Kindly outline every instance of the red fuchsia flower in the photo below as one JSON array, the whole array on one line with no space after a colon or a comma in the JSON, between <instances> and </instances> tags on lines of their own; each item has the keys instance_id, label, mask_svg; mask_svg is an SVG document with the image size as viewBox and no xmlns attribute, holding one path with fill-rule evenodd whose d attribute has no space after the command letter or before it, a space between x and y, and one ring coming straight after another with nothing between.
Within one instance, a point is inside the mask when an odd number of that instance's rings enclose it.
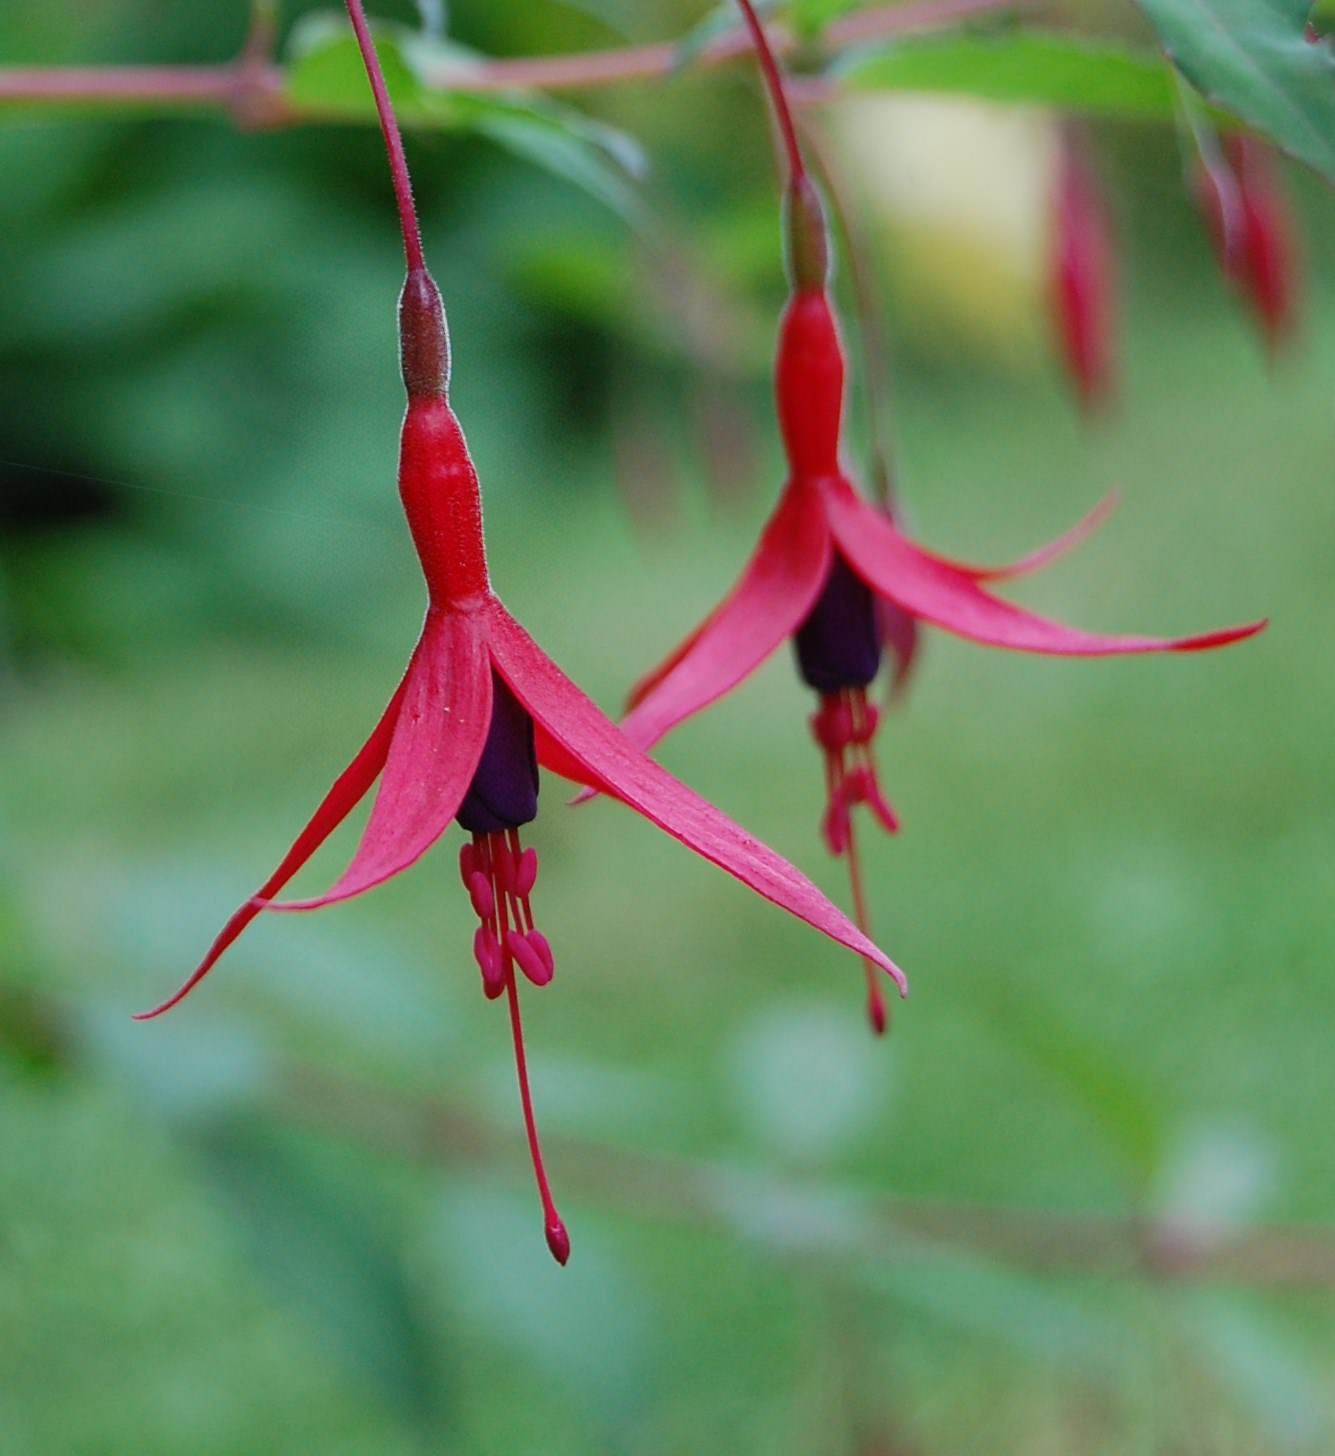
<instances>
[{"instance_id":1,"label":"red fuchsia flower","mask_svg":"<svg viewBox=\"0 0 1335 1456\"><path fill-rule=\"evenodd\" d=\"M1065 366L1083 409L1095 413L1109 402L1115 380L1114 342L1115 276L1105 210L1093 171L1078 139L1066 134L1060 148L1054 197L1051 267L1051 295L1058 338Z\"/></svg>"},{"instance_id":2,"label":"red fuchsia flower","mask_svg":"<svg viewBox=\"0 0 1335 1456\"><path fill-rule=\"evenodd\" d=\"M1196 181L1196 192L1221 269L1226 279L1248 300L1272 353L1293 335L1302 286L1296 231L1270 148L1256 139L1236 133L1224 140L1221 153L1200 155Z\"/></svg>"},{"instance_id":3,"label":"red fuchsia flower","mask_svg":"<svg viewBox=\"0 0 1335 1456\"><path fill-rule=\"evenodd\" d=\"M854 833L853 810L864 804L884 830L894 832L897 820L881 789L873 749L879 713L866 692L880 668L884 627L881 606L987 645L1034 653L1083 656L1195 650L1223 645L1258 631L1263 623L1177 639L1093 634L1052 621L993 596L984 584L1037 569L1075 544L1099 522L1106 502L1059 540L1007 568L975 567L947 559L916 546L886 513L863 498L842 471L839 458L845 371L844 355L827 288L827 235L821 202L805 171L776 65L748 0L742 1L785 142L789 173L786 195L788 258L792 292L780 324L776 370L776 408L789 467L788 479L752 557L734 588L686 641L633 689L623 731L647 750L681 722L734 688L786 640L793 642L800 678L820 696L810 727L824 758L828 799L821 830L830 852L848 861L856 920L866 930L868 919ZM883 1031L887 1014L878 979L868 966L868 1014L875 1031Z\"/></svg>"},{"instance_id":4,"label":"red fuchsia flower","mask_svg":"<svg viewBox=\"0 0 1335 1456\"><path fill-rule=\"evenodd\" d=\"M478 923L473 946L486 996L508 1000L524 1119L551 1252L563 1264L570 1241L550 1193L538 1141L526 1066L516 972L538 987L551 981L555 964L548 941L536 927L532 898L538 871L536 851L523 846L519 830L536 815L540 767L614 797L766 898L883 969L904 987L900 970L797 870L641 753L544 654L496 597L488 575L478 481L462 432L448 401L449 347L440 294L425 265L401 142L360 2L347 0L385 131L409 268L399 305L401 361L408 402L401 437L399 489L429 591L425 623L403 679L369 738L334 784L277 869L228 921L193 974L175 994L142 1018L158 1016L190 993L261 910L311 910L360 895L407 869L457 821L472 839L461 848L460 873ZM352 861L331 889L316 898L278 903L275 897L380 778L371 815Z\"/></svg>"}]
</instances>

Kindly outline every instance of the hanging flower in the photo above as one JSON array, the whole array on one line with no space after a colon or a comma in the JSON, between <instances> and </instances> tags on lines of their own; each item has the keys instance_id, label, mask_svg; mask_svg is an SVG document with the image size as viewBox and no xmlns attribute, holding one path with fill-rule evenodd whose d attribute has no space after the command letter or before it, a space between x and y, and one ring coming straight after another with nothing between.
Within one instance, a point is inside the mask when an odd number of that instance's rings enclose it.
<instances>
[{"instance_id":1,"label":"hanging flower","mask_svg":"<svg viewBox=\"0 0 1335 1456\"><path fill-rule=\"evenodd\" d=\"M1195 188L1223 276L1246 298L1272 353L1290 339L1295 327L1302 290L1302 276L1294 221L1276 169L1274 154L1265 143L1238 133L1223 140L1221 152L1211 156L1201 153Z\"/></svg>"},{"instance_id":2,"label":"hanging flower","mask_svg":"<svg viewBox=\"0 0 1335 1456\"><path fill-rule=\"evenodd\" d=\"M548 1186L538 1141L525 1059L516 972L539 987L553 979L554 958L546 937L536 928L532 898L538 874L537 852L522 845L520 830L536 816L540 768L612 796L760 894L888 972L905 989L903 974L806 877L637 750L541 650L504 607L489 583L478 481L461 429L448 401L449 347L440 294L424 263L400 139L358 0L347 0L386 132L409 268L399 307L402 370L408 399L401 437L399 491L429 591L425 623L403 679L367 741L335 783L274 873L230 918L195 971L175 994L142 1018L158 1016L190 993L261 910L310 910L361 895L413 865L456 820L471 836L459 856L463 884L478 922L473 946L486 996L508 1000L524 1118L551 1251L564 1264L570 1244ZM368 824L349 866L325 895L280 904L274 898L380 778Z\"/></svg>"},{"instance_id":3,"label":"hanging flower","mask_svg":"<svg viewBox=\"0 0 1335 1456\"><path fill-rule=\"evenodd\" d=\"M994 596L984 584L1035 570L1075 544L1100 521L1106 503L1053 544L1005 568L974 567L946 559L914 544L888 515L861 496L841 470L839 455L845 380L844 354L828 293L828 238L822 204L805 170L775 62L748 0L740 0L766 75L788 160L786 223L791 295L781 320L776 365L776 407L789 467L787 483L742 578L697 630L633 689L623 729L637 745L648 750L678 724L734 688L787 639L794 644L799 674L820 700L809 726L824 758L827 799L821 830L830 852L848 862L856 919L865 931L869 924L851 813L864 804L881 827L893 833L898 821L880 786L873 749L879 714L866 691L880 668L886 608L983 644L1034 653L1083 656L1205 649L1252 635L1263 623L1182 638L1098 635L1054 622ZM886 1009L873 963L867 963L868 1015L878 1033L885 1027Z\"/></svg>"},{"instance_id":4,"label":"hanging flower","mask_svg":"<svg viewBox=\"0 0 1335 1456\"><path fill-rule=\"evenodd\" d=\"M1104 207L1082 138L1064 131L1058 153L1054 194L1051 269L1052 306L1062 357L1080 403L1087 412L1096 412L1108 403L1115 379L1114 330L1115 305L1113 255Z\"/></svg>"}]
</instances>

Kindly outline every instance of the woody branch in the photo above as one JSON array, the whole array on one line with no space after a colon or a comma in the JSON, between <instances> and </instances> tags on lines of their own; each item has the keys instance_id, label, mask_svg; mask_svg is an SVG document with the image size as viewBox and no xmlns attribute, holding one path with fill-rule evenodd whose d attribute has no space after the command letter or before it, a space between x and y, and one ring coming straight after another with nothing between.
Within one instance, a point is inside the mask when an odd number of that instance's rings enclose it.
<instances>
[{"instance_id":1,"label":"woody branch","mask_svg":"<svg viewBox=\"0 0 1335 1456\"><path fill-rule=\"evenodd\" d=\"M109 110L133 109L150 113L225 114L242 126L263 128L329 121L317 110L296 105L285 94L284 71L249 42L233 62L215 66L0 67L0 105L50 109L105 108ZM670 42L545 57L508 58L442 65L425 79L441 89L478 93L529 89L549 91L589 90L671 75L680 65L679 45ZM1032 0L907 0L898 4L876 6L833 22L822 34L819 45L823 54L834 54L866 42L907 33L942 29L975 16L1023 10ZM741 28L708 42L690 61L691 68L716 67L749 55L751 44ZM779 55L798 49L797 38L780 26L770 26L771 43Z\"/></svg>"}]
</instances>

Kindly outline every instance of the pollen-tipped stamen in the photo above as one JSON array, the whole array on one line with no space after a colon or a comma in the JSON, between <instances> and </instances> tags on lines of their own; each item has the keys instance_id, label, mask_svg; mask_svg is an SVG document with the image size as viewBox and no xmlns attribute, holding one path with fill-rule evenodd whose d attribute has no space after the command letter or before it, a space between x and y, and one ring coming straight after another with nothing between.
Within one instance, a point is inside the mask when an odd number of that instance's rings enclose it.
<instances>
[{"instance_id":1,"label":"pollen-tipped stamen","mask_svg":"<svg viewBox=\"0 0 1335 1456\"><path fill-rule=\"evenodd\" d=\"M854 806L865 802L883 828L892 833L899 827L896 816L881 792L871 745L879 719L877 708L867 700L865 687L847 687L821 696L821 706L811 719L812 734L823 752L828 803L822 822L822 833L832 854L848 861L855 923L868 936L870 923L852 813ZM876 1034L884 1034L890 1018L880 982L880 972L873 962L864 960L868 994L867 1005L869 1022Z\"/></svg>"}]
</instances>

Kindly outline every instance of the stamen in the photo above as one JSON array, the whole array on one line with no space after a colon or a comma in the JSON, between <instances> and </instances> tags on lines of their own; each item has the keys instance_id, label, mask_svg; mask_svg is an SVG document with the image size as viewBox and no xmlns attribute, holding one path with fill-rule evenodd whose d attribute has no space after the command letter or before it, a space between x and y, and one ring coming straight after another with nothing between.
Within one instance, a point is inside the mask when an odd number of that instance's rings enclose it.
<instances>
[{"instance_id":1,"label":"stamen","mask_svg":"<svg viewBox=\"0 0 1335 1456\"><path fill-rule=\"evenodd\" d=\"M523 1112L533 1168L543 1206L546 1238L550 1251L559 1264L566 1265L570 1251L569 1235L554 1203L543 1162L533 1109L525 1053L517 987L514 975L510 969L506 983L513 1037L515 1059Z\"/></svg>"},{"instance_id":2,"label":"stamen","mask_svg":"<svg viewBox=\"0 0 1335 1456\"><path fill-rule=\"evenodd\" d=\"M898 818L880 790L871 744L879 721L878 709L867 701L865 686L855 686L822 696L819 708L810 721L812 732L824 755L827 803L820 830L832 855L847 856L856 922L865 935L871 932L852 813L857 804L867 804L877 821L890 833L898 829ZM885 1032L890 1018L881 983L881 972L871 960L864 960L867 985L867 1010L872 1029L879 1035Z\"/></svg>"}]
</instances>

